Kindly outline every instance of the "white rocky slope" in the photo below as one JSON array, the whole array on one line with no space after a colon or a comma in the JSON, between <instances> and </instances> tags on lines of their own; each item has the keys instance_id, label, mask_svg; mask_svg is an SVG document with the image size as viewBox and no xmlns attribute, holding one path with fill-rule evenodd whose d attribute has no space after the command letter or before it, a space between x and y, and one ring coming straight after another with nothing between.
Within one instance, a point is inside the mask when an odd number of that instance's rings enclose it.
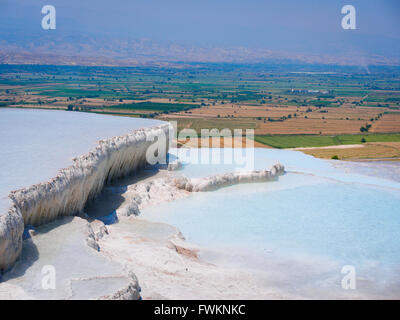
<instances>
[{"instance_id":1,"label":"white rocky slope","mask_svg":"<svg viewBox=\"0 0 400 320\"><path fill-rule=\"evenodd\" d=\"M66 169L62 169L57 176L49 181L11 192L10 197L12 201L12 205L8 212L0 215L0 272L6 270L12 266L21 253L22 245L22 235L25 225L32 225L36 226L46 223L63 216L74 215L81 212L88 201L92 199L102 190L104 185L108 182L132 172L146 164L146 153L150 145L154 143L156 137L163 133L168 140L172 127L168 124L136 130L129 134L99 141L97 147L86 155L73 159L74 164Z\"/></svg>"},{"instance_id":2,"label":"white rocky slope","mask_svg":"<svg viewBox=\"0 0 400 320\"><path fill-rule=\"evenodd\" d=\"M3 280L0 284L0 300L7 299L121 299L129 300L139 299L140 295L139 283L135 275L118 262L107 259L99 251L98 241L108 233L107 227L98 220L91 223L80 217L65 217L30 230L31 237L23 241L23 246L21 257L10 270L3 275Z\"/></svg>"},{"instance_id":3,"label":"white rocky slope","mask_svg":"<svg viewBox=\"0 0 400 320\"><path fill-rule=\"evenodd\" d=\"M251 298L261 297L280 298L280 293L260 290L249 275L233 270L217 267L201 261L197 256L197 249L183 240L178 230L165 224L149 223L135 218L140 212L141 208L187 196L192 191L206 191L236 183L255 182L274 180L284 172L283 166L277 164L269 171L265 170L246 173L233 173L198 179L189 179L165 172L147 181L143 181L123 187L106 187L105 192L122 193L125 200L116 211L119 222L108 226L98 220L91 221L87 215L83 214L79 217L66 217L39 227L34 231L29 233L32 237L24 241L22 256L12 269L4 275L5 282L0 284L0 299L138 299L140 290L136 275L144 278L144 298L160 298L165 297L182 298L187 294L186 287L194 276L199 279L193 283L192 299L198 296L206 298L209 293L215 298L221 295L220 291L209 290L209 286L220 278L218 286L225 288L226 294L221 296L228 298L238 298L243 294ZM40 284L43 278L42 268L48 265L54 266L57 271L57 289L44 291ZM177 290L173 295L168 295L164 288L166 283L171 281L176 282ZM232 292L226 289L236 287ZM108 197L105 202L111 202Z\"/></svg>"}]
</instances>

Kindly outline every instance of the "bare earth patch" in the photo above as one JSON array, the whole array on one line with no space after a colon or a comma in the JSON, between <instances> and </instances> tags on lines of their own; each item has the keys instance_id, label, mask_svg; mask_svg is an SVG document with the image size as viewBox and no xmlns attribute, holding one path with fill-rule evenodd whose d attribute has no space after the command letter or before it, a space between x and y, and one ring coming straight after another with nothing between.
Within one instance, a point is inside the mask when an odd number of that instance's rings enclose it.
<instances>
[{"instance_id":1,"label":"bare earth patch","mask_svg":"<svg viewBox=\"0 0 400 320\"><path fill-rule=\"evenodd\" d=\"M334 146L327 147L311 148L301 148L295 149L318 158L330 159L336 155L339 159L344 160L400 160L400 142L371 142L360 145Z\"/></svg>"}]
</instances>

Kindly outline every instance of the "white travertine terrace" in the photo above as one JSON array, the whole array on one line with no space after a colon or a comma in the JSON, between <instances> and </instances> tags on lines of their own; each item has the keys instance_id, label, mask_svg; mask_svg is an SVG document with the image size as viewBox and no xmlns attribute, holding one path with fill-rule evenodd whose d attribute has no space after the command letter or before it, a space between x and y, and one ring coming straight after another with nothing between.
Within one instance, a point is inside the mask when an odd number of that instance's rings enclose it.
<instances>
[{"instance_id":1,"label":"white travertine terrace","mask_svg":"<svg viewBox=\"0 0 400 320\"><path fill-rule=\"evenodd\" d=\"M159 178L149 182L143 182L133 185L128 186L126 191L123 195L126 200L116 211L117 216L123 216L140 215L140 210L148 206L173 200L187 196L190 192L203 192L216 190L216 189L242 183L253 183L271 181L276 180L280 175L284 174L284 166L278 163L272 166L270 170L259 170L248 172L236 172L223 174L219 174L212 176L200 178L193 178L170 176Z\"/></svg>"},{"instance_id":2,"label":"white travertine terrace","mask_svg":"<svg viewBox=\"0 0 400 320\"><path fill-rule=\"evenodd\" d=\"M102 189L107 182L131 173L146 164L146 153L149 146L154 143L156 137L163 133L168 138L172 128L168 123L157 126L136 130L129 134L99 141L97 147L86 155L73 159L74 164L67 168L60 170L57 176L46 182L11 192L9 196L13 203L7 213L0 215L0 272L6 270L12 266L21 253L22 245L22 235L25 225L32 225L37 226L51 221L63 216L68 216L81 213L86 203L94 198Z\"/></svg>"},{"instance_id":3,"label":"white travertine terrace","mask_svg":"<svg viewBox=\"0 0 400 320\"><path fill-rule=\"evenodd\" d=\"M280 164L276 164L269 170L260 170L248 172L236 172L232 173L220 174L214 176L202 178L192 179L185 178L185 177L174 179L174 183L179 189L183 189L187 191L194 192L211 191L219 188L242 183L261 182L275 180L276 178L284 173L284 166Z\"/></svg>"}]
</instances>

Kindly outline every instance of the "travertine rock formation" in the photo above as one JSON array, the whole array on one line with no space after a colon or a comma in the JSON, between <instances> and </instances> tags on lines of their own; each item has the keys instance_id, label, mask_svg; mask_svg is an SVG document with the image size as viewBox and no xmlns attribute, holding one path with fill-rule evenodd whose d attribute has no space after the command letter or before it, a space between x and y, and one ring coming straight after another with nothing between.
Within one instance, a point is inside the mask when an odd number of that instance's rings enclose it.
<instances>
[{"instance_id":1,"label":"travertine rock formation","mask_svg":"<svg viewBox=\"0 0 400 320\"><path fill-rule=\"evenodd\" d=\"M22 235L25 224L36 226L49 222L59 217L73 215L81 213L86 203L97 195L107 182L131 173L146 164L146 154L149 148L163 133L167 140L167 152L169 135L172 128L168 123L158 126L136 130L129 134L99 141L97 147L86 155L73 159L74 164L67 168L60 170L58 175L46 182L11 192L10 197L12 201L12 206L6 214L0 214L0 272L12 266L19 255L22 247Z\"/></svg>"}]
</instances>

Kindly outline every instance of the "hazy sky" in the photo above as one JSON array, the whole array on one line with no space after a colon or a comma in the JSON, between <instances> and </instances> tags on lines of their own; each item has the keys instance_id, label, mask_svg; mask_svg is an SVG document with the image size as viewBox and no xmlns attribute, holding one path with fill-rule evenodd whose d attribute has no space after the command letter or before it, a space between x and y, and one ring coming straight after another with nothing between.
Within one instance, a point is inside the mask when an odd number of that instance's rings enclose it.
<instances>
[{"instance_id":1,"label":"hazy sky","mask_svg":"<svg viewBox=\"0 0 400 320\"><path fill-rule=\"evenodd\" d=\"M57 29L53 34L70 34L87 36L100 35L109 35L120 38L146 38L170 41L191 45L244 46L303 52L330 53L336 50L350 50L359 48L370 53L390 52L399 57L400 29L400 0L348 0L344 1L326 0L148 0L0 0L0 28L3 37L31 35L41 36L44 32L41 28L41 7L46 4L55 5L57 12ZM342 30L341 25L341 7L350 3L356 7L357 30Z\"/></svg>"}]
</instances>

